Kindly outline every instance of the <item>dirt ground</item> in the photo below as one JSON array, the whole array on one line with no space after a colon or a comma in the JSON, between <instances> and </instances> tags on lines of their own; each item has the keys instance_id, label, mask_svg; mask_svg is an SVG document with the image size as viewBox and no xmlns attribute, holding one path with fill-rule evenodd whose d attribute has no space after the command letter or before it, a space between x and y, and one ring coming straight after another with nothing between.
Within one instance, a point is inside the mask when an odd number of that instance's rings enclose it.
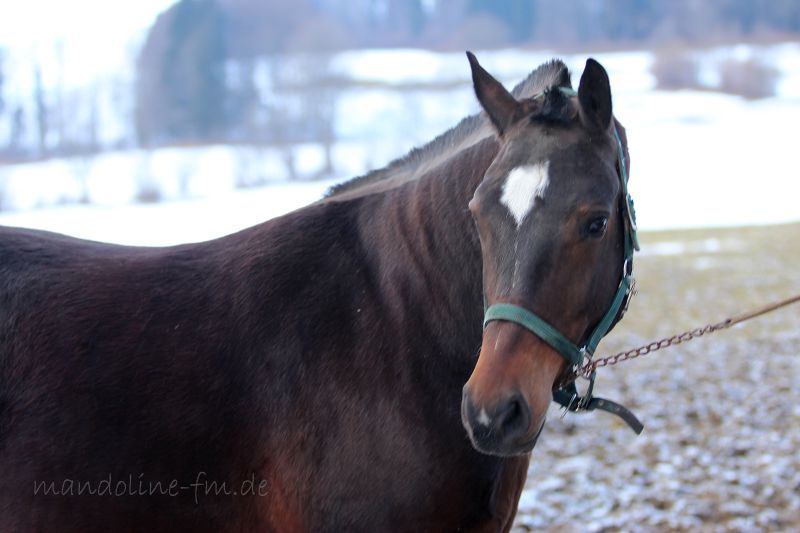
<instances>
[{"instance_id":1,"label":"dirt ground","mask_svg":"<svg viewBox=\"0 0 800 533\"><path fill-rule=\"evenodd\" d=\"M522 496L514 531L581 532L616 531L800 531L800 303L777 312L632 362L599 371L595 394L621 402L635 412L646 426L638 437L613 416L600 412L562 415L555 404L551 407L546 428L533 454L527 484ZM800 293L800 224L782 226L642 233L642 251L635 264L638 292L623 323L599 346L601 356L712 322Z\"/></svg>"}]
</instances>

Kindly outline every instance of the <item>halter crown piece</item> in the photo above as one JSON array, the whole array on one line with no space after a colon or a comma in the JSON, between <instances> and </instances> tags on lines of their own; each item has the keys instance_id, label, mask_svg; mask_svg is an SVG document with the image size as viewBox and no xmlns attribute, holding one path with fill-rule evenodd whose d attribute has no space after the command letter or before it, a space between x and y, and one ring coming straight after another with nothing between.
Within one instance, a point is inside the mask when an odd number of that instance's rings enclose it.
<instances>
[{"instance_id":1,"label":"halter crown piece","mask_svg":"<svg viewBox=\"0 0 800 533\"><path fill-rule=\"evenodd\" d=\"M632 272L634 251L639 249L635 213L632 199L627 188L628 179L622 143L615 125L614 134L617 146L620 184L624 202L622 207L625 220L624 253L621 281L608 310L596 326L583 345L577 346L554 327L533 312L520 306L506 303L493 304L485 310L484 329L490 321L501 320L514 322L531 331L549 345L571 364L575 376L586 358L591 359L599 343L617 320L622 318L632 293L633 281ZM606 411L618 416L638 434L642 432L643 426L633 413L623 406L615 402L592 396L595 377L595 372L591 372L587 391L582 397L578 395L574 380L567 385L553 393L553 400L569 411L591 411L597 409ZM571 96L576 94L573 89L561 88L562 92Z\"/></svg>"}]
</instances>

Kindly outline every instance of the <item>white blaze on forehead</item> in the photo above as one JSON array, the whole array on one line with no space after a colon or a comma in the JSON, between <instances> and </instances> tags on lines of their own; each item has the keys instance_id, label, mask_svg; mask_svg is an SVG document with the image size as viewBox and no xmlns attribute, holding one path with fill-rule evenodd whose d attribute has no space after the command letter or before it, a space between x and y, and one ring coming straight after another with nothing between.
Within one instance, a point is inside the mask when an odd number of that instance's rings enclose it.
<instances>
[{"instance_id":1,"label":"white blaze on forehead","mask_svg":"<svg viewBox=\"0 0 800 533\"><path fill-rule=\"evenodd\" d=\"M509 210L519 226L532 209L536 197L543 197L549 182L548 170L549 166L549 160L544 162L515 168L510 172L503 187L501 201Z\"/></svg>"}]
</instances>

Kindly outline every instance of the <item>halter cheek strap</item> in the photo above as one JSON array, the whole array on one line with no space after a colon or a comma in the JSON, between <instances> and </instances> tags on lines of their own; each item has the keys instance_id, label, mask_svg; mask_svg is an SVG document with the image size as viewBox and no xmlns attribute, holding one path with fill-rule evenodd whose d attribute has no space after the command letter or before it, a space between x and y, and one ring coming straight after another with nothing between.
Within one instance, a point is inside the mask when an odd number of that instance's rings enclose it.
<instances>
[{"instance_id":1,"label":"halter cheek strap","mask_svg":"<svg viewBox=\"0 0 800 533\"><path fill-rule=\"evenodd\" d=\"M618 150L619 173L625 221L624 256L620 283L609 308L582 345L576 345L555 328L533 312L520 306L506 303L496 303L485 309L484 328L492 321L499 320L513 322L529 330L549 345L566 360L576 370L581 366L585 357L591 357L602 339L624 312L631 295L633 283L632 272L634 250L639 249L636 233L636 222L632 199L627 189L628 179L623 146L615 126L614 134ZM621 417L638 435L644 427L630 410L619 404L606 399L591 397L595 376L593 371L587 393L582 397L578 396L574 381L554 392L553 399L567 410L578 411L604 410Z\"/></svg>"}]
</instances>

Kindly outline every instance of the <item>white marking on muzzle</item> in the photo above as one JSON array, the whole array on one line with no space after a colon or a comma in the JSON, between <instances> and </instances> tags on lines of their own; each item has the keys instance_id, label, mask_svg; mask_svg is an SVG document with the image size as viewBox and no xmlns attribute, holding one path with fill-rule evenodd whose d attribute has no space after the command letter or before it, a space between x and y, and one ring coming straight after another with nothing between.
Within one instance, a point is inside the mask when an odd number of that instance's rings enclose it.
<instances>
[{"instance_id":1,"label":"white marking on muzzle","mask_svg":"<svg viewBox=\"0 0 800 533\"><path fill-rule=\"evenodd\" d=\"M503 187L501 201L509 210L519 227L533 208L536 197L543 198L549 182L549 160L544 162L515 168L510 172Z\"/></svg>"},{"instance_id":2,"label":"white marking on muzzle","mask_svg":"<svg viewBox=\"0 0 800 533\"><path fill-rule=\"evenodd\" d=\"M491 424L491 420L488 416L484 408L482 408L477 418L477 422L482 425L487 427Z\"/></svg>"}]
</instances>

